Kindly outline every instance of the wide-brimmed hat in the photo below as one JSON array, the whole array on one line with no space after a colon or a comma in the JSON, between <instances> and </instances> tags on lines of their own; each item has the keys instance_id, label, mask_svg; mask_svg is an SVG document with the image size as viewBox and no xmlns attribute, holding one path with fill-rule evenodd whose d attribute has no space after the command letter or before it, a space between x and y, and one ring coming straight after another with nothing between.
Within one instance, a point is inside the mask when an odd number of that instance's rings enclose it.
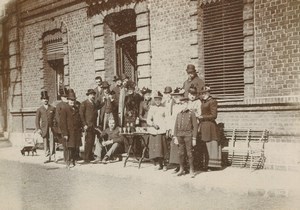
<instances>
[{"instance_id":1,"label":"wide-brimmed hat","mask_svg":"<svg viewBox=\"0 0 300 210\"><path fill-rule=\"evenodd\" d=\"M110 85L107 81L103 81L101 85L102 88L109 88L110 86Z\"/></svg>"},{"instance_id":2,"label":"wide-brimmed hat","mask_svg":"<svg viewBox=\"0 0 300 210\"><path fill-rule=\"evenodd\" d=\"M152 96L152 98L162 98L163 96L161 92L160 91L156 91Z\"/></svg>"},{"instance_id":3,"label":"wide-brimmed hat","mask_svg":"<svg viewBox=\"0 0 300 210\"><path fill-rule=\"evenodd\" d=\"M122 79L118 76L114 76L113 81L114 82L116 82L117 81Z\"/></svg>"},{"instance_id":4,"label":"wide-brimmed hat","mask_svg":"<svg viewBox=\"0 0 300 210\"><path fill-rule=\"evenodd\" d=\"M211 89L209 85L205 85L204 88L203 86L200 92L201 93L210 92Z\"/></svg>"},{"instance_id":5,"label":"wide-brimmed hat","mask_svg":"<svg viewBox=\"0 0 300 210\"><path fill-rule=\"evenodd\" d=\"M188 65L187 66L186 72L189 73L187 74L194 73L196 72L195 66L193 64L190 64Z\"/></svg>"},{"instance_id":6,"label":"wide-brimmed hat","mask_svg":"<svg viewBox=\"0 0 300 210\"><path fill-rule=\"evenodd\" d=\"M172 92L172 88L170 86L166 86L164 90L164 93L167 94Z\"/></svg>"},{"instance_id":7,"label":"wide-brimmed hat","mask_svg":"<svg viewBox=\"0 0 300 210\"><path fill-rule=\"evenodd\" d=\"M178 87L176 88L175 88L173 92L172 91L171 95L184 95L185 91L183 88Z\"/></svg>"},{"instance_id":8,"label":"wide-brimmed hat","mask_svg":"<svg viewBox=\"0 0 300 210\"><path fill-rule=\"evenodd\" d=\"M189 89L188 92L193 95L197 95L197 88L192 85L194 84L192 84Z\"/></svg>"},{"instance_id":9,"label":"wide-brimmed hat","mask_svg":"<svg viewBox=\"0 0 300 210\"><path fill-rule=\"evenodd\" d=\"M146 93L150 93L153 91L145 87L144 86L141 90L141 92L144 96Z\"/></svg>"},{"instance_id":10,"label":"wide-brimmed hat","mask_svg":"<svg viewBox=\"0 0 300 210\"><path fill-rule=\"evenodd\" d=\"M44 90L45 91L41 91L41 99L49 99L48 92Z\"/></svg>"},{"instance_id":11,"label":"wide-brimmed hat","mask_svg":"<svg viewBox=\"0 0 300 210\"><path fill-rule=\"evenodd\" d=\"M87 96L91 94L94 94L95 96L96 93L94 89L88 89L86 94Z\"/></svg>"},{"instance_id":12,"label":"wide-brimmed hat","mask_svg":"<svg viewBox=\"0 0 300 210\"><path fill-rule=\"evenodd\" d=\"M70 91L72 92L69 91L69 92L67 99L72 100L76 100L76 95L74 91Z\"/></svg>"}]
</instances>

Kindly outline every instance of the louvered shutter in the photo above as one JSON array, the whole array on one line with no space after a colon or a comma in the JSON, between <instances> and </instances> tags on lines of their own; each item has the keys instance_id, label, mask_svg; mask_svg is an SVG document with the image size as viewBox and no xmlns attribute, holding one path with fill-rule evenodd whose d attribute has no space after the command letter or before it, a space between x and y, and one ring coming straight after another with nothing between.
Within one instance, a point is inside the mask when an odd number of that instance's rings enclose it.
<instances>
[{"instance_id":1,"label":"louvered shutter","mask_svg":"<svg viewBox=\"0 0 300 210\"><path fill-rule=\"evenodd\" d=\"M205 79L206 84L209 84L211 88L211 93L220 99L231 100L242 100L244 93L244 80L243 76L244 68L243 62L244 58L243 45L243 0L220 0L213 3L208 3L203 5L203 22L204 44L204 57Z\"/></svg>"},{"instance_id":2,"label":"louvered shutter","mask_svg":"<svg viewBox=\"0 0 300 210\"><path fill-rule=\"evenodd\" d=\"M46 52L47 60L49 61L54 60L63 59L64 55L63 50L62 33L60 32L56 32L55 34L51 34L47 35L44 39L44 43L46 48Z\"/></svg>"}]
</instances>

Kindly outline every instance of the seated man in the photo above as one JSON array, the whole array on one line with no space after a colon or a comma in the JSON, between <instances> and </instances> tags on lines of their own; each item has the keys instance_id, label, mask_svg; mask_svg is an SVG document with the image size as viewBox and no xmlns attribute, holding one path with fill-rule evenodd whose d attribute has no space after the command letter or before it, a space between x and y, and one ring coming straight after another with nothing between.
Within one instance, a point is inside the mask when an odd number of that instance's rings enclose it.
<instances>
[{"instance_id":1,"label":"seated man","mask_svg":"<svg viewBox=\"0 0 300 210\"><path fill-rule=\"evenodd\" d=\"M94 153L97 157L94 163L100 163L103 156L104 154L104 157L102 161L102 163L106 164L114 155L118 153L121 154L124 147L122 138L119 134L119 127L117 127L114 118L110 118L108 121L108 125L109 127L102 132L100 133L99 138L96 142L96 145ZM119 160L121 160L120 157Z\"/></svg>"}]
</instances>

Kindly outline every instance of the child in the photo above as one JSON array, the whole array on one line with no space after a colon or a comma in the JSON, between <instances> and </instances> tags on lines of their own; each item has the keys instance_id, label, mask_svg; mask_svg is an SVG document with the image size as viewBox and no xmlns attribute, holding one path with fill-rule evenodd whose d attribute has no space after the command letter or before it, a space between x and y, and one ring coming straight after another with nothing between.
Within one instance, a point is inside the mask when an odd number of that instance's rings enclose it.
<instances>
[{"instance_id":1,"label":"child","mask_svg":"<svg viewBox=\"0 0 300 210\"><path fill-rule=\"evenodd\" d=\"M168 122L169 128L170 128L169 132L169 136L174 137L174 128L176 120L177 114L184 109L184 107L183 102L179 99L183 98L184 94L184 90L181 88L176 88L171 94L174 101L172 114ZM176 166L175 173L179 171L179 163L180 165L179 156L179 149L178 145L174 144L174 141L171 141L170 146L170 152L169 163L169 167L174 165Z\"/></svg>"},{"instance_id":2,"label":"child","mask_svg":"<svg viewBox=\"0 0 300 210\"><path fill-rule=\"evenodd\" d=\"M95 152L94 152L97 157L95 161L92 163L97 163L101 162L101 159L103 151L105 151L105 154L102 163L106 164L110 158L114 156L117 152L121 153L123 151L121 151L123 147L123 141L120 135L119 134L119 127L117 127L115 121L113 117L110 117L108 121L108 128L106 129L101 133L98 141L96 141L96 145Z\"/></svg>"},{"instance_id":3,"label":"child","mask_svg":"<svg viewBox=\"0 0 300 210\"><path fill-rule=\"evenodd\" d=\"M177 175L177 176L181 176L184 175L185 154L187 154L189 162L191 179L195 177L193 162L192 147L196 145L196 140L198 125L195 113L187 108L188 103L184 103L186 108L181 111L177 115L176 121L174 129L174 137L175 135L174 142L175 144L179 144L180 169ZM188 98L183 98L182 101L188 101Z\"/></svg>"}]
</instances>

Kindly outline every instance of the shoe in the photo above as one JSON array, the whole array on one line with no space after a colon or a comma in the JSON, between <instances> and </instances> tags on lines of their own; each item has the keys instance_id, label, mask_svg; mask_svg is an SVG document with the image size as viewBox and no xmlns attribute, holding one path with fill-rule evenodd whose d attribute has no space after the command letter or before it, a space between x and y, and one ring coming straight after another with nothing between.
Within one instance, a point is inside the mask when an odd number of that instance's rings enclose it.
<instances>
[{"instance_id":1,"label":"shoe","mask_svg":"<svg viewBox=\"0 0 300 210\"><path fill-rule=\"evenodd\" d=\"M89 161L79 161L81 162L77 162L82 165L89 164L91 162Z\"/></svg>"},{"instance_id":2,"label":"shoe","mask_svg":"<svg viewBox=\"0 0 300 210\"><path fill-rule=\"evenodd\" d=\"M195 178L196 175L195 172L190 172L190 176L191 178Z\"/></svg>"},{"instance_id":3,"label":"shoe","mask_svg":"<svg viewBox=\"0 0 300 210\"><path fill-rule=\"evenodd\" d=\"M96 160L94 160L90 162L94 164L101 163L101 159L99 158L94 159Z\"/></svg>"},{"instance_id":4,"label":"shoe","mask_svg":"<svg viewBox=\"0 0 300 210\"><path fill-rule=\"evenodd\" d=\"M185 172L183 171L179 171L177 174L177 176L181 176L185 175Z\"/></svg>"},{"instance_id":5,"label":"shoe","mask_svg":"<svg viewBox=\"0 0 300 210\"><path fill-rule=\"evenodd\" d=\"M163 166L160 166L156 167L156 170L162 170L163 168Z\"/></svg>"},{"instance_id":6,"label":"shoe","mask_svg":"<svg viewBox=\"0 0 300 210\"><path fill-rule=\"evenodd\" d=\"M167 166L164 166L163 169L164 172L168 170Z\"/></svg>"},{"instance_id":7,"label":"shoe","mask_svg":"<svg viewBox=\"0 0 300 210\"><path fill-rule=\"evenodd\" d=\"M175 174L179 172L180 168L178 167L176 167L172 173Z\"/></svg>"},{"instance_id":8,"label":"shoe","mask_svg":"<svg viewBox=\"0 0 300 210\"><path fill-rule=\"evenodd\" d=\"M52 162L50 161L52 160L48 160L44 161L44 164Z\"/></svg>"},{"instance_id":9,"label":"shoe","mask_svg":"<svg viewBox=\"0 0 300 210\"><path fill-rule=\"evenodd\" d=\"M105 164L109 163L108 157L106 156L105 156L102 161L103 164Z\"/></svg>"}]
</instances>

